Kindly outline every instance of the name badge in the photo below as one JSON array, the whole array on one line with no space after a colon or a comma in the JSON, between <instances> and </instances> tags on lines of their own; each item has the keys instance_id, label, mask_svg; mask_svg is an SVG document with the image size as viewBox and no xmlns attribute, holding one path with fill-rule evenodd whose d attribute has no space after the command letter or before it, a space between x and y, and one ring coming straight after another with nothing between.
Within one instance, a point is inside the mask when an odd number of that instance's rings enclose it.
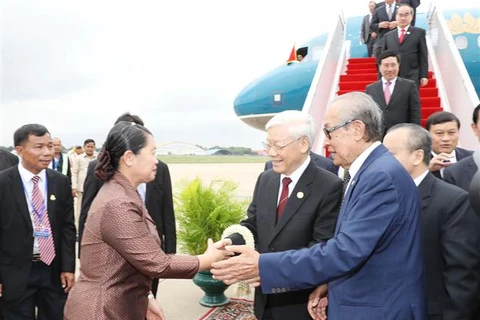
<instances>
[{"instance_id":1,"label":"name badge","mask_svg":"<svg viewBox=\"0 0 480 320\"><path fill-rule=\"evenodd\" d=\"M34 229L34 237L43 238L48 238L50 236L51 232L52 231L48 228L44 228L38 227Z\"/></svg>"}]
</instances>

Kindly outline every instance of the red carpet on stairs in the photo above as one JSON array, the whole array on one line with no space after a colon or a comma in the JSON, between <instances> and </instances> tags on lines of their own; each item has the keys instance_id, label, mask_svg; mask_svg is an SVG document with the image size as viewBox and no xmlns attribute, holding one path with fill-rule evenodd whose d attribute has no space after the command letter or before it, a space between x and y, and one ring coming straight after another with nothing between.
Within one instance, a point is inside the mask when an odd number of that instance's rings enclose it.
<instances>
[{"instance_id":1,"label":"red carpet on stairs","mask_svg":"<svg viewBox=\"0 0 480 320\"><path fill-rule=\"evenodd\" d=\"M351 58L348 62L346 74L340 76L338 95L353 91L365 91L366 86L378 80L377 75L376 62L375 58ZM442 110L440 104L440 99L438 96L438 90L436 86L436 79L433 78L433 73L430 71L428 76L429 80L427 86L420 88L421 111L422 119L422 126L425 126L426 119L433 113Z\"/></svg>"}]
</instances>

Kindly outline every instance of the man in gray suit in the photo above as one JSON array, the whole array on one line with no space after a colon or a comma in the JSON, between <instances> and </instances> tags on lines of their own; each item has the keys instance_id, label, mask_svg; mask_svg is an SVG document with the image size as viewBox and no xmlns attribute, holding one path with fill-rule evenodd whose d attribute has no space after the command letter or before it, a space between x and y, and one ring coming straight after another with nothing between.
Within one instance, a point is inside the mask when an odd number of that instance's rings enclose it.
<instances>
[{"instance_id":1,"label":"man in gray suit","mask_svg":"<svg viewBox=\"0 0 480 320\"><path fill-rule=\"evenodd\" d=\"M396 16L396 6L393 0L386 0L385 5L380 7L376 9L373 15L370 27L371 31L377 33L377 38L373 47L373 54L375 57L379 57L382 51L383 43L383 38L385 34L389 31L394 29L397 27Z\"/></svg>"},{"instance_id":2,"label":"man in gray suit","mask_svg":"<svg viewBox=\"0 0 480 320\"><path fill-rule=\"evenodd\" d=\"M401 56L401 62L399 76L403 78L415 81L418 85L425 86L428 82L428 53L426 43L425 29L414 27L411 24L413 17L413 8L406 4L401 4L396 11L396 19L398 27L391 31L385 34L383 38L382 51L390 50Z\"/></svg>"},{"instance_id":3,"label":"man in gray suit","mask_svg":"<svg viewBox=\"0 0 480 320\"><path fill-rule=\"evenodd\" d=\"M279 113L266 124L267 139L264 143L265 149L272 160L273 170L264 171L259 177L256 184L253 199L248 209L248 216L240 224L249 230L255 238L256 250L261 253L283 251L308 247L320 242L325 242L333 236L342 198L342 181L332 173L320 168L311 160L310 151L316 132L316 122L310 115L291 110ZM258 320L306 320L311 319L308 313L307 304L312 288L294 292L285 292L272 295L263 294L258 287L255 292L254 311ZM229 236L234 244L245 243L238 233Z\"/></svg>"},{"instance_id":4,"label":"man in gray suit","mask_svg":"<svg viewBox=\"0 0 480 320\"><path fill-rule=\"evenodd\" d=\"M400 123L409 123L420 124L421 119L420 112L420 102L418 89L415 83L410 80L398 77L400 63L400 59L398 55L392 52L387 51L382 53L378 60L379 68L382 75L382 79L367 86L366 91L380 107L383 113L385 124L385 128L384 135L390 127Z\"/></svg>"},{"instance_id":5,"label":"man in gray suit","mask_svg":"<svg viewBox=\"0 0 480 320\"><path fill-rule=\"evenodd\" d=\"M384 139L384 144L387 148L408 171L418 188L422 200L421 213L424 229L423 236L426 292L428 303L429 320L444 319L477 319L475 315L477 307L477 294L480 288L480 235L477 231L480 227L480 219L474 213L470 206L468 193L435 177L428 169L431 152L431 137L428 131L417 125L409 124L400 124L390 129Z\"/></svg>"},{"instance_id":6,"label":"man in gray suit","mask_svg":"<svg viewBox=\"0 0 480 320\"><path fill-rule=\"evenodd\" d=\"M373 14L375 11L375 2L370 0L369 5L369 9L370 13L366 15L363 19L363 21L361 27L361 42L365 44L367 48L368 57L372 57L373 53L373 46L375 42L375 40L377 36L376 32L371 31L370 29L370 25L372 20Z\"/></svg>"}]
</instances>

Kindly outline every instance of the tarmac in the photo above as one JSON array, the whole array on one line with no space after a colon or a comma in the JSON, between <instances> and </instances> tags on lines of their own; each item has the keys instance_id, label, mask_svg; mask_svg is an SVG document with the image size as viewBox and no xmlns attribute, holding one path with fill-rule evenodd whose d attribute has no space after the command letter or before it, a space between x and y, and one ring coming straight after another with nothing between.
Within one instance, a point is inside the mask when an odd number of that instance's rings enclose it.
<instances>
[{"instance_id":1,"label":"tarmac","mask_svg":"<svg viewBox=\"0 0 480 320\"><path fill-rule=\"evenodd\" d=\"M173 190L174 194L181 180L191 180L197 177L201 178L205 183L209 183L215 180L224 180L226 179L238 182L237 197L243 199L251 198L258 175L263 171L264 163L217 163L213 164L170 164L169 166ZM166 279L160 281L157 293L157 298L166 315L166 320L198 320L211 309L203 306L198 303L204 292L189 279ZM234 298L241 298L253 300L253 293L246 297L237 297L235 294L235 286L230 286L226 291L227 297Z\"/></svg>"}]
</instances>

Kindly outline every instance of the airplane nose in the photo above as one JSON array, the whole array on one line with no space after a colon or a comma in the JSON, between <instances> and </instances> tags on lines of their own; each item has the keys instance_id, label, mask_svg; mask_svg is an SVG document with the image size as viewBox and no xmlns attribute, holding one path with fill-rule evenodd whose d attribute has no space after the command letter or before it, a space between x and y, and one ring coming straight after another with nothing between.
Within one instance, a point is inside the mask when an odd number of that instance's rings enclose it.
<instances>
[{"instance_id":1,"label":"airplane nose","mask_svg":"<svg viewBox=\"0 0 480 320\"><path fill-rule=\"evenodd\" d=\"M277 68L251 83L238 94L234 102L234 110L238 117L248 125L264 131L265 124L277 113L286 110L302 110L315 70L316 63L294 63L296 64L284 65Z\"/></svg>"}]
</instances>

